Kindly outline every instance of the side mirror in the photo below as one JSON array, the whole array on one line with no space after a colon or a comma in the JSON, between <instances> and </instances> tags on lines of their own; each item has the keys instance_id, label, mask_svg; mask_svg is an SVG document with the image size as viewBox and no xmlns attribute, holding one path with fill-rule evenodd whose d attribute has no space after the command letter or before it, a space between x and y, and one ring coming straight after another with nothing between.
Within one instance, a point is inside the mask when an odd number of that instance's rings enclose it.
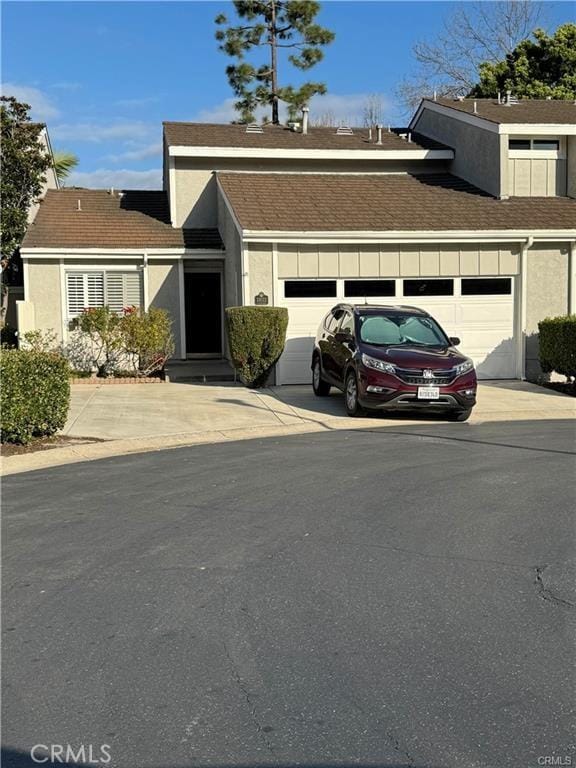
<instances>
[{"instance_id":1,"label":"side mirror","mask_svg":"<svg viewBox=\"0 0 576 768\"><path fill-rule=\"evenodd\" d=\"M350 342L354 339L351 333L347 331L344 331L340 332L340 331L335 334L335 340L338 342L343 343Z\"/></svg>"},{"instance_id":2,"label":"side mirror","mask_svg":"<svg viewBox=\"0 0 576 768\"><path fill-rule=\"evenodd\" d=\"M452 346L457 346L461 343L461 339L458 337L449 337L449 340Z\"/></svg>"}]
</instances>

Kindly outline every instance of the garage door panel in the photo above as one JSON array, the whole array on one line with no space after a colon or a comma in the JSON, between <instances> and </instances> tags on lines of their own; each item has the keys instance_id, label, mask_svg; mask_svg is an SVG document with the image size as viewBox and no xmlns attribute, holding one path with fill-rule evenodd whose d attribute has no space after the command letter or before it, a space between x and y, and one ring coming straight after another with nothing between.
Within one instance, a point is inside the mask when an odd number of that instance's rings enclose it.
<instances>
[{"instance_id":1,"label":"garage door panel","mask_svg":"<svg viewBox=\"0 0 576 768\"><path fill-rule=\"evenodd\" d=\"M510 295L402 297L374 297L369 299L370 303L415 306L429 312L442 326L449 336L456 336L461 339L460 350L474 360L479 378L514 378L516 374L516 345L514 335L514 290ZM338 296L333 298L304 299L285 299L283 305L288 308L289 318L286 347L278 365L278 380L284 384L310 383L310 367L315 335L323 317L338 303L348 301L359 301ZM459 293L459 277L453 277L455 292Z\"/></svg>"}]
</instances>

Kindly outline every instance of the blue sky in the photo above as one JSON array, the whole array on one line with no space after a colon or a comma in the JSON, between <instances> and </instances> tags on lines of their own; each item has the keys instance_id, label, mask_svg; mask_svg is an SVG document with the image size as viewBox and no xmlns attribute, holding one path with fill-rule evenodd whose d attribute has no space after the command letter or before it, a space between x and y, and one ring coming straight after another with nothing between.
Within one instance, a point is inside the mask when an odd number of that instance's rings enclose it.
<instances>
[{"instance_id":1,"label":"blue sky","mask_svg":"<svg viewBox=\"0 0 576 768\"><path fill-rule=\"evenodd\" d=\"M33 105L33 117L47 123L54 148L73 151L81 161L71 181L82 186L152 188L160 186L161 153L161 124L163 120L230 121L232 96L224 71L228 58L218 51L214 35L214 15L232 10L229 2L25 2L2 2L2 89ZM417 39L432 37L453 5L445 2L331 2L324 2L318 20L336 33L336 41L326 49L325 59L306 76L326 82L330 91L321 104L312 104L313 110L330 111L343 118L358 114L368 93L382 94L386 119L397 125L401 118L393 93L402 76L415 68L410 50ZM575 18L574 2L555 2L546 5L548 28Z\"/></svg>"}]
</instances>

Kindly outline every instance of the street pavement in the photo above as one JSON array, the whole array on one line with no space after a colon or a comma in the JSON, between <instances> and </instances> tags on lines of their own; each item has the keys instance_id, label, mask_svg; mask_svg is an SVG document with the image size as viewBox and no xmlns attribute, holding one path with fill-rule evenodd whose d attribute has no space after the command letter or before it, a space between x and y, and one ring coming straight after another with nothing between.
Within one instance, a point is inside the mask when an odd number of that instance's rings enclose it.
<instances>
[{"instance_id":1,"label":"street pavement","mask_svg":"<svg viewBox=\"0 0 576 768\"><path fill-rule=\"evenodd\" d=\"M574 632L575 422L558 419L470 424L416 424L325 432L204 445L112 458L14 475L3 480L4 556L3 579L4 766L33 766L29 750L35 745L92 745L95 752L108 745L113 768L180 768L272 766L418 768L536 768L547 758L576 761L573 750Z\"/></svg>"}]
</instances>

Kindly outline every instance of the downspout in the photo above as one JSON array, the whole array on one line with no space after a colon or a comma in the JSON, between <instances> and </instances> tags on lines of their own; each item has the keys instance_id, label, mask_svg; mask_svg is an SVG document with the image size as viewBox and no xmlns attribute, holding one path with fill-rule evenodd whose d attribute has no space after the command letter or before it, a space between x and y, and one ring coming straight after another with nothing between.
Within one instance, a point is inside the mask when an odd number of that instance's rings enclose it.
<instances>
[{"instance_id":1,"label":"downspout","mask_svg":"<svg viewBox=\"0 0 576 768\"><path fill-rule=\"evenodd\" d=\"M576 241L572 241L569 243L568 266L568 315L576 314Z\"/></svg>"},{"instance_id":2,"label":"downspout","mask_svg":"<svg viewBox=\"0 0 576 768\"><path fill-rule=\"evenodd\" d=\"M148 312L149 306L149 285L148 262L148 256L147 252L144 252L143 257L142 273L143 275L143 301L144 311Z\"/></svg>"},{"instance_id":3,"label":"downspout","mask_svg":"<svg viewBox=\"0 0 576 768\"><path fill-rule=\"evenodd\" d=\"M534 241L532 236L531 236L521 243L520 282L519 310L517 314L518 321L517 368L517 375L520 380L526 380L526 359L527 293L527 254Z\"/></svg>"},{"instance_id":4,"label":"downspout","mask_svg":"<svg viewBox=\"0 0 576 768\"><path fill-rule=\"evenodd\" d=\"M250 287L249 282L248 259L245 251L246 247L244 242L241 238L240 244L241 268L241 306L249 305L249 289Z\"/></svg>"}]
</instances>

